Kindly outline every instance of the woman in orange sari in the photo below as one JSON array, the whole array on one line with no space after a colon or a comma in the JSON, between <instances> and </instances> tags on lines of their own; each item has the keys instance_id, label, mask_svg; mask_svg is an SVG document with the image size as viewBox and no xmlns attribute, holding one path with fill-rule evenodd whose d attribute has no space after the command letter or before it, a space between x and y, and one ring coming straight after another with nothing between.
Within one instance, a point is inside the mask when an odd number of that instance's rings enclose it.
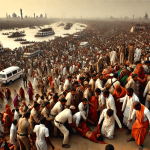
<instances>
[{"instance_id":1,"label":"woman in orange sari","mask_svg":"<svg viewBox=\"0 0 150 150\"><path fill-rule=\"evenodd\" d=\"M122 103L121 103L118 101L116 100L123 97L126 95L126 90L120 85L116 85L115 88L114 93L111 95L114 97L117 111L117 115L119 119L122 115L122 110L121 112L122 107Z\"/></svg>"},{"instance_id":2,"label":"woman in orange sari","mask_svg":"<svg viewBox=\"0 0 150 150\"><path fill-rule=\"evenodd\" d=\"M8 129L8 132L12 123L13 118L13 114L8 104L6 104L5 108L5 112L3 114L3 119L2 119L4 123L4 130L6 130L7 131Z\"/></svg>"}]
</instances>

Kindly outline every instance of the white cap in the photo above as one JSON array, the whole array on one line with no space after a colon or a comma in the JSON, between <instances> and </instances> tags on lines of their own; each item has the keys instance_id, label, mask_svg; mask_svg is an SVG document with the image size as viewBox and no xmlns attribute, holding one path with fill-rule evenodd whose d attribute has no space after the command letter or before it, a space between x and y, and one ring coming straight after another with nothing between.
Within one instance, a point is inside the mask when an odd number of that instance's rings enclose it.
<instances>
[{"instance_id":1,"label":"white cap","mask_svg":"<svg viewBox=\"0 0 150 150\"><path fill-rule=\"evenodd\" d=\"M75 109L75 106L71 105L70 108L71 109Z\"/></svg>"}]
</instances>

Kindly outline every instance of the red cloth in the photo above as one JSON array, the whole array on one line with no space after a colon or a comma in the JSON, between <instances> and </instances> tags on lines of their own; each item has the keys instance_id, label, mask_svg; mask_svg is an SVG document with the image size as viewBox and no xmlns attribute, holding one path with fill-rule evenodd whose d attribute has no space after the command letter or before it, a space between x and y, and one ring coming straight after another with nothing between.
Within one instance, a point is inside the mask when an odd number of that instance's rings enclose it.
<instances>
[{"instance_id":1,"label":"red cloth","mask_svg":"<svg viewBox=\"0 0 150 150\"><path fill-rule=\"evenodd\" d=\"M33 88L31 82L28 83L28 84L31 90L33 91Z\"/></svg>"},{"instance_id":2,"label":"red cloth","mask_svg":"<svg viewBox=\"0 0 150 150\"><path fill-rule=\"evenodd\" d=\"M122 108L122 103L116 101L116 100L125 96L126 94L126 90L120 85L119 85L115 86L114 94L113 92L112 96L115 98L115 102L117 111L117 116L120 117L122 116L122 110L121 112ZM118 86L121 88L121 92L118 92L116 89Z\"/></svg>"},{"instance_id":3,"label":"red cloth","mask_svg":"<svg viewBox=\"0 0 150 150\"><path fill-rule=\"evenodd\" d=\"M91 140L97 143L98 141L96 137L98 133L96 132L98 131L93 131L91 136L90 139Z\"/></svg>"},{"instance_id":4,"label":"red cloth","mask_svg":"<svg viewBox=\"0 0 150 150\"><path fill-rule=\"evenodd\" d=\"M111 73L113 68L112 65L109 69L109 73Z\"/></svg>"},{"instance_id":5,"label":"red cloth","mask_svg":"<svg viewBox=\"0 0 150 150\"><path fill-rule=\"evenodd\" d=\"M5 109L5 113L8 114L8 115L10 119L10 123L12 123L13 118L13 114L8 104L6 104Z\"/></svg>"},{"instance_id":6,"label":"red cloth","mask_svg":"<svg viewBox=\"0 0 150 150\"><path fill-rule=\"evenodd\" d=\"M145 78L145 72L143 67L142 64L139 64L136 67L134 71L135 74L137 74L140 79L144 79ZM141 90L139 92L140 92L139 98L140 98L141 102L142 103L145 104L145 102L143 101L143 93L145 88L145 82L142 82L142 80L139 80L139 84L140 84L140 86L139 89ZM146 79L145 79L146 82ZM144 81L144 80L143 81Z\"/></svg>"},{"instance_id":7,"label":"red cloth","mask_svg":"<svg viewBox=\"0 0 150 150\"><path fill-rule=\"evenodd\" d=\"M96 111L98 108L98 99L94 96L92 96L90 102L91 103L95 106L94 108L91 104L89 110L89 119L95 123L95 125L98 121L98 112Z\"/></svg>"},{"instance_id":8,"label":"red cloth","mask_svg":"<svg viewBox=\"0 0 150 150\"><path fill-rule=\"evenodd\" d=\"M143 122L144 112L145 106L141 104L141 109L140 111L136 111L136 116L137 118L132 127L132 138L133 136L136 142L139 146L144 143L144 141L146 137L147 130L149 125L149 121L148 120L145 122Z\"/></svg>"},{"instance_id":9,"label":"red cloth","mask_svg":"<svg viewBox=\"0 0 150 150\"><path fill-rule=\"evenodd\" d=\"M85 137L85 135L87 131L91 131L87 126L85 121L84 121L82 122L81 123L81 127L79 127L83 130L82 131L80 130L79 132L81 136ZM97 143L99 141L96 139L97 133L98 135L97 131L93 131L91 136L90 139L92 141L93 141Z\"/></svg>"},{"instance_id":10,"label":"red cloth","mask_svg":"<svg viewBox=\"0 0 150 150\"><path fill-rule=\"evenodd\" d=\"M0 97L2 100L4 96L2 92L0 90Z\"/></svg>"},{"instance_id":11,"label":"red cloth","mask_svg":"<svg viewBox=\"0 0 150 150\"><path fill-rule=\"evenodd\" d=\"M138 64L135 69L134 72L134 74L137 74L139 78L144 79L145 77L145 72L143 67L142 64Z\"/></svg>"},{"instance_id":12,"label":"red cloth","mask_svg":"<svg viewBox=\"0 0 150 150\"><path fill-rule=\"evenodd\" d=\"M29 88L27 93L29 94L29 100L33 100L33 91Z\"/></svg>"},{"instance_id":13,"label":"red cloth","mask_svg":"<svg viewBox=\"0 0 150 150\"><path fill-rule=\"evenodd\" d=\"M115 69L115 73L120 70L121 70L120 65L116 65Z\"/></svg>"},{"instance_id":14,"label":"red cloth","mask_svg":"<svg viewBox=\"0 0 150 150\"><path fill-rule=\"evenodd\" d=\"M86 132L91 130L87 127L87 125L85 121L82 121L81 123L81 127L79 127L83 130L82 131L80 130L79 132L81 136L85 137Z\"/></svg>"},{"instance_id":15,"label":"red cloth","mask_svg":"<svg viewBox=\"0 0 150 150\"><path fill-rule=\"evenodd\" d=\"M51 75L49 78L49 83L51 87L51 85L53 80Z\"/></svg>"},{"instance_id":16,"label":"red cloth","mask_svg":"<svg viewBox=\"0 0 150 150\"><path fill-rule=\"evenodd\" d=\"M20 87L19 94L21 97L22 98L24 98L25 97L24 90L21 88Z\"/></svg>"}]
</instances>

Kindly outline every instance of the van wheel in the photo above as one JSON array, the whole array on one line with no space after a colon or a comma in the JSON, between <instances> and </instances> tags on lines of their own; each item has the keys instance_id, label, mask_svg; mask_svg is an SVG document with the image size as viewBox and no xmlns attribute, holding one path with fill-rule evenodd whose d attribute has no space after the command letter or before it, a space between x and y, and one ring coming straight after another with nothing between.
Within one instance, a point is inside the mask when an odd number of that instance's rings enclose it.
<instances>
[{"instance_id":1,"label":"van wheel","mask_svg":"<svg viewBox=\"0 0 150 150\"><path fill-rule=\"evenodd\" d=\"M23 77L21 76L20 74L19 78Z\"/></svg>"},{"instance_id":2,"label":"van wheel","mask_svg":"<svg viewBox=\"0 0 150 150\"><path fill-rule=\"evenodd\" d=\"M10 82L9 80L9 85L12 84L12 79Z\"/></svg>"}]
</instances>

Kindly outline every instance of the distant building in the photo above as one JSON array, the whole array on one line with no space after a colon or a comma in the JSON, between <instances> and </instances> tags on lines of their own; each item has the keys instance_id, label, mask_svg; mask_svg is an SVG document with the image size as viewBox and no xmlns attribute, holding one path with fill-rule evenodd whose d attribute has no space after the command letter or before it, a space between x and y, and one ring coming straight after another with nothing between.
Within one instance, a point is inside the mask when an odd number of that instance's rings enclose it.
<instances>
[{"instance_id":1,"label":"distant building","mask_svg":"<svg viewBox=\"0 0 150 150\"><path fill-rule=\"evenodd\" d=\"M40 14L40 18L43 18L43 16L44 15Z\"/></svg>"},{"instance_id":2,"label":"distant building","mask_svg":"<svg viewBox=\"0 0 150 150\"><path fill-rule=\"evenodd\" d=\"M16 18L17 16L14 12L12 15L13 18Z\"/></svg>"},{"instance_id":3,"label":"distant building","mask_svg":"<svg viewBox=\"0 0 150 150\"><path fill-rule=\"evenodd\" d=\"M148 14L146 13L145 12L144 19L148 19Z\"/></svg>"},{"instance_id":4,"label":"distant building","mask_svg":"<svg viewBox=\"0 0 150 150\"><path fill-rule=\"evenodd\" d=\"M47 14L45 14L45 18L47 18Z\"/></svg>"},{"instance_id":5,"label":"distant building","mask_svg":"<svg viewBox=\"0 0 150 150\"><path fill-rule=\"evenodd\" d=\"M22 9L20 9L21 19L23 19Z\"/></svg>"}]
</instances>

